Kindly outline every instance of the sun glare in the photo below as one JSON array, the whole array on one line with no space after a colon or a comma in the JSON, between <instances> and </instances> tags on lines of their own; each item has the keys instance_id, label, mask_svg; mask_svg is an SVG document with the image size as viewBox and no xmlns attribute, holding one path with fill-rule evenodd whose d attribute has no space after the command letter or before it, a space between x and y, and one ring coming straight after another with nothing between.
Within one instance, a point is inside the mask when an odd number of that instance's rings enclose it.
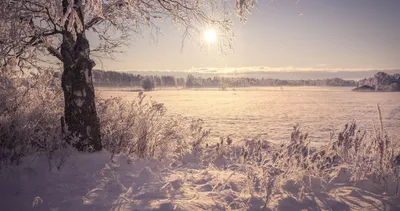
<instances>
[{"instance_id":1,"label":"sun glare","mask_svg":"<svg viewBox=\"0 0 400 211\"><path fill-rule=\"evenodd\" d=\"M212 29L209 29L205 31L204 34L204 40L209 43L212 43L216 41L217 36L216 31Z\"/></svg>"}]
</instances>

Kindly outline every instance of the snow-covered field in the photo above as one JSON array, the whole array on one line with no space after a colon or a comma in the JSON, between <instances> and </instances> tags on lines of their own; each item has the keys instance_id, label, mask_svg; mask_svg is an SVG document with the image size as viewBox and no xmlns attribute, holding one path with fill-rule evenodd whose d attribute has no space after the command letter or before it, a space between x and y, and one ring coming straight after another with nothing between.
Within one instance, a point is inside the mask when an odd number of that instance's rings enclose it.
<instances>
[{"instance_id":1,"label":"snow-covered field","mask_svg":"<svg viewBox=\"0 0 400 211\"><path fill-rule=\"evenodd\" d=\"M220 91L213 89L164 89L144 93L154 100L165 104L169 112L195 118L202 118L211 129L212 136L216 138L229 135L234 138L239 139L243 137L260 135L264 136L270 141L278 141L287 140L295 124L299 123L304 130L310 133L311 141L315 143L328 141L331 132L336 132L342 129L344 125L350 121L355 120L360 125L370 129L373 121L377 124L377 103L382 108L383 124L391 137L399 135L400 119L400 93L370 93L350 92L351 88L319 87L283 87L283 91L278 87L252 87L250 88L230 88L226 91ZM114 96L121 96L125 99L132 99L137 97L137 92L131 92L127 89L101 89L101 95L105 97Z\"/></svg>"}]
</instances>

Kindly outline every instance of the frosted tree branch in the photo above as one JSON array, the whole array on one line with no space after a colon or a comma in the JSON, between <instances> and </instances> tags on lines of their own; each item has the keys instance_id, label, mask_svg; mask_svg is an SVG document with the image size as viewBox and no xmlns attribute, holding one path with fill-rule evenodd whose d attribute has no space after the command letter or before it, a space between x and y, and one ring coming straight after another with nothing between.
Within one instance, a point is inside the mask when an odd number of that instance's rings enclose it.
<instances>
[{"instance_id":1,"label":"frosted tree branch","mask_svg":"<svg viewBox=\"0 0 400 211\"><path fill-rule=\"evenodd\" d=\"M150 29L152 36L157 37L160 32L159 26L162 22L170 21L183 30L182 37L182 48L186 39L200 33L203 29L211 27L219 33L220 48L231 47L233 35L232 28L232 14L230 10L234 11L244 23L251 8L256 4L255 0L237 0L233 1L219 0L99 0L66 0L66 5L62 5L63 1L47 0L9 0L0 2L0 66L4 66L15 60L24 59L18 63L23 67L29 63L35 63L39 56L50 54L61 60L59 49L61 43L60 36L68 31L73 35L88 29L99 39L99 44L92 49L94 52L109 56L121 52L120 48L129 44L130 38L141 35L145 29ZM79 7L78 11L74 5Z\"/></svg>"}]
</instances>

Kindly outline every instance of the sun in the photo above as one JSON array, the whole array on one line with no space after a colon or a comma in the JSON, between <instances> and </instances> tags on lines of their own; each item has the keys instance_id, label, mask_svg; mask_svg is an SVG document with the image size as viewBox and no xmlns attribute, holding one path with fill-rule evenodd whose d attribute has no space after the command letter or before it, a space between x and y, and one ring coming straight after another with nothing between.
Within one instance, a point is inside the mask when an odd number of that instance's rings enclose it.
<instances>
[{"instance_id":1,"label":"sun","mask_svg":"<svg viewBox=\"0 0 400 211\"><path fill-rule=\"evenodd\" d=\"M215 42L217 38L217 34L215 30L211 29L207 29L209 30L204 31L204 40L209 43L211 43Z\"/></svg>"}]
</instances>

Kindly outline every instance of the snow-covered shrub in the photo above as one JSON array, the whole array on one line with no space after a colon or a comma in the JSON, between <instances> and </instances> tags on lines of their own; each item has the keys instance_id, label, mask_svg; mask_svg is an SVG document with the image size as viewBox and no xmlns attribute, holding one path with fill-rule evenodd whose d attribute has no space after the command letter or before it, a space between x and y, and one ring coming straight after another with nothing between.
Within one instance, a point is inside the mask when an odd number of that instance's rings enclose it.
<instances>
[{"instance_id":1,"label":"snow-covered shrub","mask_svg":"<svg viewBox=\"0 0 400 211\"><path fill-rule=\"evenodd\" d=\"M308 134L302 132L298 126L295 126L291 136L290 142L283 144L277 149L264 150L260 147L257 151L257 156L253 156L254 150L247 155L247 165L251 167L251 171L248 171L249 178L249 183L253 184L253 191L258 193L264 199L267 205L273 194L283 194L288 191L287 188L289 184L294 184L297 188L297 197L301 199L311 191L311 187L318 186L323 189L338 181L342 183L358 186L363 182L372 182L377 189L392 195L398 194L398 181L399 177L398 172L400 156L398 147L394 145L384 131L382 126L371 133L358 128L355 122L345 125L344 129L338 133L336 139L332 134L332 140L326 144L320 147L311 147L308 138Z\"/></svg>"},{"instance_id":2,"label":"snow-covered shrub","mask_svg":"<svg viewBox=\"0 0 400 211\"><path fill-rule=\"evenodd\" d=\"M53 77L53 72L50 70L41 70L40 72L19 76L5 72L0 73L0 108L0 163L7 164L18 164L23 156L39 152L45 152L50 159L54 151L59 148L62 141L60 123L60 118L62 114L63 103L61 95L62 93L59 87L57 78Z\"/></svg>"},{"instance_id":3,"label":"snow-covered shrub","mask_svg":"<svg viewBox=\"0 0 400 211\"><path fill-rule=\"evenodd\" d=\"M204 129L202 120L192 120L179 116L175 116L167 115L165 106L163 104L154 102L146 99L144 93L139 93L138 97L130 102L117 97L108 99L97 99L98 104L97 107L101 123L101 129L103 146L114 155L117 154L131 155L140 158L156 158L154 159L178 158L189 152L194 148L199 146L202 142L208 138L209 130Z\"/></svg>"},{"instance_id":4,"label":"snow-covered shrub","mask_svg":"<svg viewBox=\"0 0 400 211\"><path fill-rule=\"evenodd\" d=\"M285 142L278 146L256 137L252 139L244 139L243 145L228 145L222 137L220 142L204 150L201 157L217 168L231 170L238 174L243 174L247 176L246 187L242 189L244 194L248 194L252 197L262 198L266 207L272 198L277 195L292 195L300 200L310 194L317 189L322 190L328 190L338 183L365 188L371 188L371 182L379 193L385 192L392 196L398 194L399 188L400 148L394 144L386 134L381 123L379 128L372 131L366 131L359 128L356 123L353 122L344 126L343 130L336 134L332 134L330 141L321 146L312 146L307 133L304 133L298 125L294 127L289 141Z\"/></svg>"},{"instance_id":5,"label":"snow-covered shrub","mask_svg":"<svg viewBox=\"0 0 400 211\"><path fill-rule=\"evenodd\" d=\"M396 171L400 166L400 153L399 142L392 142L383 127L380 108L378 108L380 124L379 128L374 127L374 130L369 134L365 131L358 129L356 123L346 124L342 132L340 132L335 140L330 142L320 153L324 153L325 160L330 158L330 163L335 162L338 167L345 170L351 174L351 181L354 181L357 185L363 180L372 179L377 185L381 185L381 188L390 192L394 191L387 185L392 181L396 180L400 177Z\"/></svg>"}]
</instances>

